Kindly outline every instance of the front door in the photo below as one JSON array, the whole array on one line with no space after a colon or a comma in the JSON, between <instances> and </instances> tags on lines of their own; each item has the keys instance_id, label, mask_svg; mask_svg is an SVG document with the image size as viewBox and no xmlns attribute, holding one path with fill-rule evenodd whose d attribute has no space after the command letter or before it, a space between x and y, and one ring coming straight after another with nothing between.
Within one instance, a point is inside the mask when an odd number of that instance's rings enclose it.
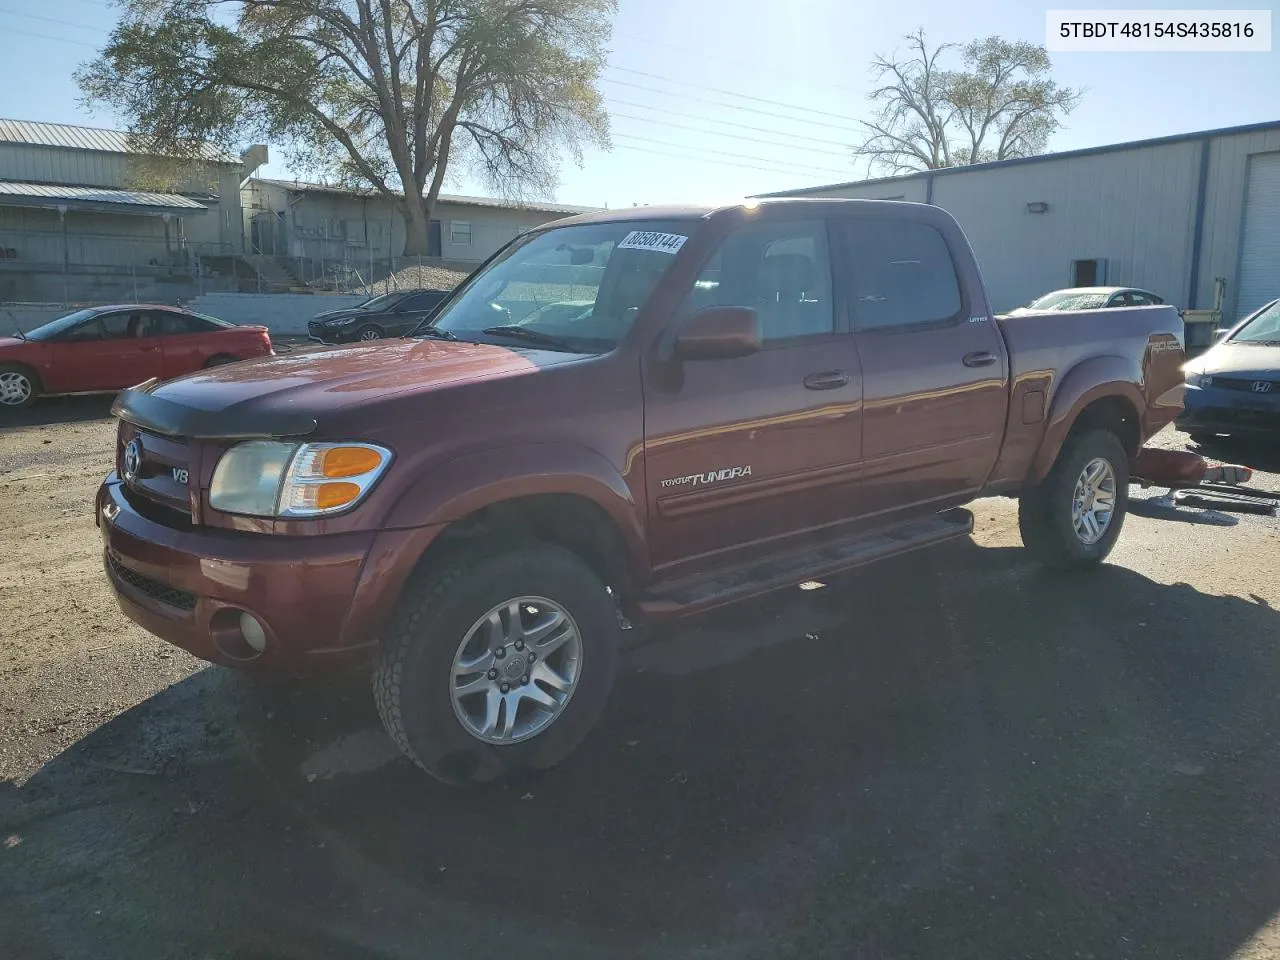
<instances>
[{"instance_id":1,"label":"front door","mask_svg":"<svg viewBox=\"0 0 1280 960\"><path fill-rule=\"evenodd\" d=\"M139 309L102 314L87 320L58 338L54 346L54 360L58 375L58 387L50 387L50 392L82 392L117 390L135 385L162 373L163 355L158 341L137 337L147 311Z\"/></svg>"},{"instance_id":2,"label":"front door","mask_svg":"<svg viewBox=\"0 0 1280 960\"><path fill-rule=\"evenodd\" d=\"M1007 358L1002 339L987 306L959 229L947 233L920 219L856 217L838 223L843 274L848 283L854 335L864 372L862 434L862 478L858 488L858 511L862 516L891 519L898 514L941 510L967 501L980 489L997 460L1004 432L1008 403ZM969 278L962 284L955 263L968 264Z\"/></svg>"},{"instance_id":3,"label":"front door","mask_svg":"<svg viewBox=\"0 0 1280 960\"><path fill-rule=\"evenodd\" d=\"M698 277L675 320L677 324L701 308L726 305L753 307L761 321L763 349L743 358L678 364L676 369L647 359L645 372L645 466L652 561L656 570L673 575L724 563L726 551L771 551L791 539L841 520L847 511L847 491L840 490L859 460L861 377L856 350L834 301L827 228L823 219L764 219L731 232Z\"/></svg>"}]
</instances>

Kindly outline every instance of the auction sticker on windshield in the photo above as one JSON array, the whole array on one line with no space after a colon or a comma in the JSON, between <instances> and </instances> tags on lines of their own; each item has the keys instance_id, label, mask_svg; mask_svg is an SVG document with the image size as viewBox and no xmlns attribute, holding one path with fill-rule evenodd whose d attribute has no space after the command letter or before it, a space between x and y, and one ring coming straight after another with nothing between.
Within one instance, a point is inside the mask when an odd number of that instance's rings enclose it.
<instances>
[{"instance_id":1,"label":"auction sticker on windshield","mask_svg":"<svg viewBox=\"0 0 1280 960\"><path fill-rule=\"evenodd\" d=\"M643 231L632 231L618 244L617 249L631 249L652 250L675 255L688 238L682 235Z\"/></svg>"}]
</instances>

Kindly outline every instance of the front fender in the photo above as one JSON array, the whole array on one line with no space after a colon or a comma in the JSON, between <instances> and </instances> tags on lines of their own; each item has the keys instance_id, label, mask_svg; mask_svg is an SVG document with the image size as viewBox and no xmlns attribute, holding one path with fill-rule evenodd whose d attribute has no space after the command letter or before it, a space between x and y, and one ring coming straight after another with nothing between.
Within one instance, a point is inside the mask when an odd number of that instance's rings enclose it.
<instances>
[{"instance_id":1,"label":"front fender","mask_svg":"<svg viewBox=\"0 0 1280 960\"><path fill-rule=\"evenodd\" d=\"M1090 358L1081 362L1062 377L1053 395L1041 443L1033 460L1030 481L1037 482L1043 480L1056 460L1071 429L1082 411L1095 401L1108 397L1119 397L1129 402L1136 414L1140 416L1146 405L1142 389L1142 371L1133 361L1120 356L1109 355Z\"/></svg>"},{"instance_id":2,"label":"front fender","mask_svg":"<svg viewBox=\"0 0 1280 960\"><path fill-rule=\"evenodd\" d=\"M627 553L626 562L631 572L643 571L648 555L642 513L621 473L604 457L591 449L566 442L518 444L462 456L431 468L404 490L386 518L387 529L447 525L493 504L529 496L556 494L581 496L602 508L612 521Z\"/></svg>"}]
</instances>

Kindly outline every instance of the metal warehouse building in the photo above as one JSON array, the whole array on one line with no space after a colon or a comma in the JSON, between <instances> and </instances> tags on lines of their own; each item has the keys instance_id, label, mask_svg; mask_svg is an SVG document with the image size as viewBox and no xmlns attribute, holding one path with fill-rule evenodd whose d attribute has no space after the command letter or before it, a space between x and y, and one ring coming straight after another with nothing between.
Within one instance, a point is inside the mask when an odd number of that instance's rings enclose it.
<instances>
[{"instance_id":1,"label":"metal warehouse building","mask_svg":"<svg viewBox=\"0 0 1280 960\"><path fill-rule=\"evenodd\" d=\"M974 248L987 281L994 310L1003 313L1057 288L1090 285L1130 285L1145 288L1188 310L1214 308L1215 280L1225 281L1222 310L1225 321L1235 320L1280 295L1280 121L990 163L773 193L767 197L838 197L904 200L936 204L956 216Z\"/></svg>"},{"instance_id":2,"label":"metal warehouse building","mask_svg":"<svg viewBox=\"0 0 1280 960\"><path fill-rule=\"evenodd\" d=\"M358 265L367 259L382 260L399 256L405 244L405 221L393 202L371 190L359 191L333 186L255 177L245 182L244 199L248 245L251 252L293 259L315 265L348 262ZM440 194L429 225L429 257L457 261L482 261L518 234L544 222L579 213L591 212L598 208L548 203L515 204L492 198Z\"/></svg>"},{"instance_id":3,"label":"metal warehouse building","mask_svg":"<svg viewBox=\"0 0 1280 960\"><path fill-rule=\"evenodd\" d=\"M158 166L132 135L119 131L71 125L0 119L0 249L4 260L17 261L27 269L50 265L120 265L156 263L179 255L184 248L196 248L207 254L235 254L242 250L242 217L240 209L241 158L210 148L203 160L175 167L168 190L136 188L140 175L158 176Z\"/></svg>"}]
</instances>

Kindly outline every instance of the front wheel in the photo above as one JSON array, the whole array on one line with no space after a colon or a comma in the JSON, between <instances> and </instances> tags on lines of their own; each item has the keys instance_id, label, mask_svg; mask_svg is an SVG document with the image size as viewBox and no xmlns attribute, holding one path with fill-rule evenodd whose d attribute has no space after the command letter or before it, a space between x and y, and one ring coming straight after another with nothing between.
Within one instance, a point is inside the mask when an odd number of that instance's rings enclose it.
<instances>
[{"instance_id":1,"label":"front wheel","mask_svg":"<svg viewBox=\"0 0 1280 960\"><path fill-rule=\"evenodd\" d=\"M39 391L39 383L35 374L27 368L18 364L2 364L0 368L0 407L14 410L29 407L37 398Z\"/></svg>"},{"instance_id":2,"label":"front wheel","mask_svg":"<svg viewBox=\"0 0 1280 960\"><path fill-rule=\"evenodd\" d=\"M375 326L366 326L357 332L357 340L367 342L383 339L384 334L382 330Z\"/></svg>"},{"instance_id":3,"label":"front wheel","mask_svg":"<svg viewBox=\"0 0 1280 960\"><path fill-rule=\"evenodd\" d=\"M1041 484L1023 491L1019 503L1019 524L1024 544L1037 560L1049 566L1062 569L1081 568L1097 565L1110 553L1120 533L1127 510L1129 475L1129 459L1118 437L1105 429L1071 435L1049 473Z\"/></svg>"},{"instance_id":4,"label":"front wheel","mask_svg":"<svg viewBox=\"0 0 1280 960\"><path fill-rule=\"evenodd\" d=\"M564 759L577 747L600 715L615 675L619 628L614 600L598 577L575 554L554 545L532 544L498 553L462 552L425 568L410 581L389 629L373 677L375 701L386 730L403 753L430 774L450 784L489 782L520 771L547 769Z\"/></svg>"}]
</instances>

